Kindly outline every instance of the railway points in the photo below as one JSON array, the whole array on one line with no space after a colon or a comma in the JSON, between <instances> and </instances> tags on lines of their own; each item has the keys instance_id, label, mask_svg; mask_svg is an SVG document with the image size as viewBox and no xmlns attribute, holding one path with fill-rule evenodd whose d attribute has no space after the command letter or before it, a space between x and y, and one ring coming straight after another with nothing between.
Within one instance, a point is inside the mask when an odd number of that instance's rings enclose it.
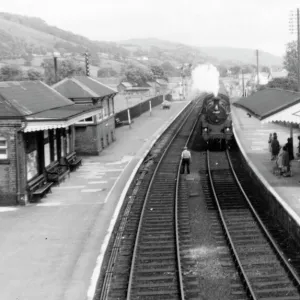
<instances>
[{"instance_id":1,"label":"railway points","mask_svg":"<svg viewBox=\"0 0 300 300\"><path fill-rule=\"evenodd\" d=\"M0 250L1 254L0 269L5 271L0 274L1 285L0 298L8 300L21 299L81 300L87 298L87 291L92 295L101 263L102 255L112 227L110 223L115 216L116 209L120 206L120 195L132 173L154 142L189 102L174 102L169 110L163 110L159 107L153 109L151 118L147 113L136 119L131 129L126 126L117 129L116 134L117 140L98 157L83 158L83 165L58 187L52 189L52 194L48 194L41 202L24 207L10 208L1 208L0 213L1 241Z\"/></svg>"},{"instance_id":2,"label":"railway points","mask_svg":"<svg viewBox=\"0 0 300 300\"><path fill-rule=\"evenodd\" d=\"M263 124L257 119L253 117L249 117L244 109L232 106L232 112L233 128L236 141L245 159L255 175L262 183L265 187L265 193L269 199L273 211L294 237L299 239L300 213L299 197L300 163L297 158L291 162L292 177L278 177L274 175L272 171L274 164L271 160L271 156L268 147L268 137L270 133L276 132L281 146L285 144L290 136L290 129L273 123ZM300 133L299 131L294 130L293 136L294 144L294 154L297 154L297 137Z\"/></svg>"}]
</instances>

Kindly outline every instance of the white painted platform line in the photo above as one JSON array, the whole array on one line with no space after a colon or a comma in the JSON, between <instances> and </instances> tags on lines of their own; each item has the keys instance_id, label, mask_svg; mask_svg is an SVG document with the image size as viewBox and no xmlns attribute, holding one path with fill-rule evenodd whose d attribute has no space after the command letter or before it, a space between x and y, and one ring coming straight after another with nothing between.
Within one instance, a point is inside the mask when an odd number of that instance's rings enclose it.
<instances>
[{"instance_id":1,"label":"white painted platform line","mask_svg":"<svg viewBox=\"0 0 300 300\"><path fill-rule=\"evenodd\" d=\"M9 212L18 210L20 208L14 207L0 207L0 213L3 212Z\"/></svg>"},{"instance_id":2,"label":"white painted platform line","mask_svg":"<svg viewBox=\"0 0 300 300\"><path fill-rule=\"evenodd\" d=\"M104 255L113 229L125 197L131 183L138 169L142 163L144 159L159 137L161 135L156 135L148 148L144 152L136 166L130 176L122 192L117 205L109 226L108 230L101 247L100 252L97 258L96 264L90 281L90 285L87 292L87 300L92 300L95 294L96 286L100 273ZM172 121L176 119L187 106L189 105L190 101L189 101L176 116L171 119ZM162 133L169 127L170 123L171 125L170 120L164 124L161 133ZM106 202L114 187L121 176L123 172L122 172L117 179L106 198ZM125 170L127 166L130 162L129 161L124 170Z\"/></svg>"},{"instance_id":3,"label":"white painted platform line","mask_svg":"<svg viewBox=\"0 0 300 300\"><path fill-rule=\"evenodd\" d=\"M59 186L51 187L54 189L81 189L85 187L85 185L80 185L82 186Z\"/></svg>"},{"instance_id":4,"label":"white painted platform line","mask_svg":"<svg viewBox=\"0 0 300 300\"><path fill-rule=\"evenodd\" d=\"M104 184L109 182L107 181L91 181L87 183L89 184L87 185L96 184Z\"/></svg>"},{"instance_id":5,"label":"white painted platform line","mask_svg":"<svg viewBox=\"0 0 300 300\"><path fill-rule=\"evenodd\" d=\"M100 192L104 190L102 189L84 189L79 192L85 193L92 192Z\"/></svg>"}]
</instances>

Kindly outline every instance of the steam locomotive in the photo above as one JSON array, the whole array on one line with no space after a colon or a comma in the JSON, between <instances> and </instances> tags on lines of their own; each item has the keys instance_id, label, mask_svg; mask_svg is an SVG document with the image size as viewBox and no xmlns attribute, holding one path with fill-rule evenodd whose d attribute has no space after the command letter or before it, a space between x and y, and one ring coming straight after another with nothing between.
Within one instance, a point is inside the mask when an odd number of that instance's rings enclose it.
<instances>
[{"instance_id":1,"label":"steam locomotive","mask_svg":"<svg viewBox=\"0 0 300 300\"><path fill-rule=\"evenodd\" d=\"M217 96L214 96L212 93L205 96L202 106L200 120L202 137L207 144L208 148L211 148L218 144L221 148L225 145L229 145L233 137L232 126L232 121L230 113L230 101L228 93L223 83L221 81L219 84L219 91Z\"/></svg>"}]
</instances>

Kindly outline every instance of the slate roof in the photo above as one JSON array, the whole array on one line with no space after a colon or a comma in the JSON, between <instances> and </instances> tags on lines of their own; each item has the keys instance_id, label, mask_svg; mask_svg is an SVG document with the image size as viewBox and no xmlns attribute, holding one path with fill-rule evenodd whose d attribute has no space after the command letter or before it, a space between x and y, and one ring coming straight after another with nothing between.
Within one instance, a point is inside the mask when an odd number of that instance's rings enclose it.
<instances>
[{"instance_id":1,"label":"slate roof","mask_svg":"<svg viewBox=\"0 0 300 300\"><path fill-rule=\"evenodd\" d=\"M28 120L33 121L55 121L59 120L61 121L68 120L78 115L92 111L100 108L99 106L89 105L77 105L73 103L72 104L72 105L56 108L42 112L31 115L28 118Z\"/></svg>"},{"instance_id":2,"label":"slate roof","mask_svg":"<svg viewBox=\"0 0 300 300\"><path fill-rule=\"evenodd\" d=\"M0 117L17 117L26 116L54 108L61 107L73 104L73 102L66 98L50 87L44 83L40 81L21 81L19 82L7 81L5 82L0 82Z\"/></svg>"},{"instance_id":3,"label":"slate roof","mask_svg":"<svg viewBox=\"0 0 300 300\"><path fill-rule=\"evenodd\" d=\"M52 88L53 88L66 97L70 99L73 98L98 98L117 93L117 91L103 84L96 79L86 76L74 76L72 77L63 79L63 80L53 85Z\"/></svg>"},{"instance_id":4,"label":"slate roof","mask_svg":"<svg viewBox=\"0 0 300 300\"><path fill-rule=\"evenodd\" d=\"M300 102L300 93L297 92L278 89L264 89L253 94L246 98L242 98L233 104L233 105L241 107L245 109L257 117L261 120L282 110L292 106Z\"/></svg>"}]
</instances>

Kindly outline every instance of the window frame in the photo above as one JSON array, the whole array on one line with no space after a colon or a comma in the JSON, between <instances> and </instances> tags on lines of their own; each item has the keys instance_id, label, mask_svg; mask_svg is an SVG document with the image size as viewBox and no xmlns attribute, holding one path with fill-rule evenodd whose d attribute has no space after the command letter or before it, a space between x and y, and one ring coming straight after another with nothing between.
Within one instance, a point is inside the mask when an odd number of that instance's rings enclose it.
<instances>
[{"instance_id":1,"label":"window frame","mask_svg":"<svg viewBox=\"0 0 300 300\"><path fill-rule=\"evenodd\" d=\"M5 150L5 154L1 154L0 152L0 160L4 160L8 159L8 139L2 136L0 137L0 141L4 141L5 142L5 146L1 146L0 144L0 149L3 150Z\"/></svg>"},{"instance_id":2,"label":"window frame","mask_svg":"<svg viewBox=\"0 0 300 300\"><path fill-rule=\"evenodd\" d=\"M95 122L94 116L90 116L92 117L85 118L77 122L76 124L94 124ZM85 121L88 119L91 118L93 119L90 121Z\"/></svg>"}]
</instances>

